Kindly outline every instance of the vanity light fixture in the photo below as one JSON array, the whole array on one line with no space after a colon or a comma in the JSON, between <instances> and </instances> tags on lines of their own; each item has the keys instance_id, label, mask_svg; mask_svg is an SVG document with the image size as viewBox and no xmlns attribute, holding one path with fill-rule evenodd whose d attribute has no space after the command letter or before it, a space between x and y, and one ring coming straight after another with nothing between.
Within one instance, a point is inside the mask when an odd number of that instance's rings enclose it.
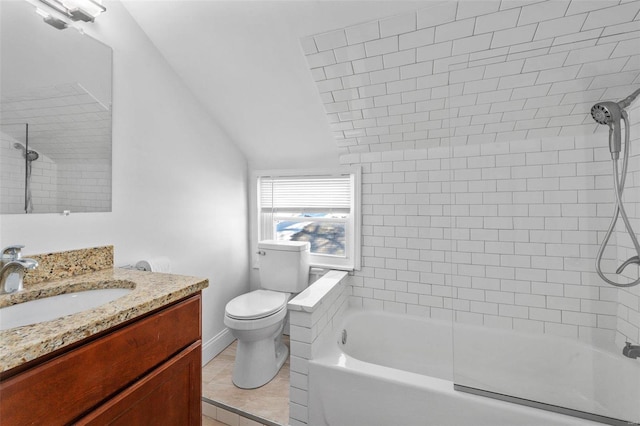
<instances>
[{"instance_id":1,"label":"vanity light fixture","mask_svg":"<svg viewBox=\"0 0 640 426\"><path fill-rule=\"evenodd\" d=\"M107 10L101 3L101 0L49 0L61 4L67 11L70 17L73 21L94 22L95 18Z\"/></svg>"},{"instance_id":2,"label":"vanity light fixture","mask_svg":"<svg viewBox=\"0 0 640 426\"><path fill-rule=\"evenodd\" d=\"M51 15L45 11L39 8L36 8L36 13L41 16L43 17L44 22L56 28L61 30L67 28L68 26L67 22L61 19L56 18Z\"/></svg>"},{"instance_id":3,"label":"vanity light fixture","mask_svg":"<svg viewBox=\"0 0 640 426\"><path fill-rule=\"evenodd\" d=\"M101 3L101 0L26 0L36 7L36 12L43 17L44 21L50 25L58 29L66 29L73 21L90 22L94 22L96 17L107 10Z\"/></svg>"}]
</instances>

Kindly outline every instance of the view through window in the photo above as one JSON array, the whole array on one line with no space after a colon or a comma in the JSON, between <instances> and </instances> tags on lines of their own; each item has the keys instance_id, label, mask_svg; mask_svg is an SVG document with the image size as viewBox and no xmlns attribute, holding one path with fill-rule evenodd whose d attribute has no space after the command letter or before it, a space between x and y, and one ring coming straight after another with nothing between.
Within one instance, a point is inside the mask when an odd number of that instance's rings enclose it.
<instances>
[{"instance_id":1,"label":"view through window","mask_svg":"<svg viewBox=\"0 0 640 426\"><path fill-rule=\"evenodd\" d=\"M259 240L309 241L311 248L311 264L333 267L353 267L355 254L355 229L354 210L356 179L353 173L332 175L260 176L258 183Z\"/></svg>"}]
</instances>

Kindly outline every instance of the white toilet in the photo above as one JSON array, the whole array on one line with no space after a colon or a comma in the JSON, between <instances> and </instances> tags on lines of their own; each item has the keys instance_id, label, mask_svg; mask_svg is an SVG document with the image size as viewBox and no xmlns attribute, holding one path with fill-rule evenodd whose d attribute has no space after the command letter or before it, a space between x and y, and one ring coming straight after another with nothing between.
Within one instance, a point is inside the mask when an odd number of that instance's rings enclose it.
<instances>
[{"instance_id":1,"label":"white toilet","mask_svg":"<svg viewBox=\"0 0 640 426\"><path fill-rule=\"evenodd\" d=\"M287 346L282 343L281 338L287 314L287 304L292 294L299 293L308 286L309 268L309 255L310 247L308 242L266 240L259 243L260 267L259 272L261 289L236 297L226 305L224 323L238 340L235 362L233 372L233 383L240 388L250 389L259 387L269 382L278 372L286 360L289 352Z\"/></svg>"}]
</instances>

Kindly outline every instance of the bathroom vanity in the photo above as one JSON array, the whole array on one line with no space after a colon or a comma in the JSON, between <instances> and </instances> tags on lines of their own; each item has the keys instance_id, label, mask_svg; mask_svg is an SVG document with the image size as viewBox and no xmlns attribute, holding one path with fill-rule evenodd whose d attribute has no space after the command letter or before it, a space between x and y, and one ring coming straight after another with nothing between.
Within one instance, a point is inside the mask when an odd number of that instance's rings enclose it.
<instances>
[{"instance_id":1,"label":"bathroom vanity","mask_svg":"<svg viewBox=\"0 0 640 426\"><path fill-rule=\"evenodd\" d=\"M201 290L207 287L209 281L200 278L117 269L106 270L28 286L21 295L0 295L0 307L16 302L11 297L27 300L55 294L107 287L132 287L131 293L99 307L53 320L0 331L0 418L3 425L43 424L110 424L199 425L201 421Z\"/></svg>"}]
</instances>

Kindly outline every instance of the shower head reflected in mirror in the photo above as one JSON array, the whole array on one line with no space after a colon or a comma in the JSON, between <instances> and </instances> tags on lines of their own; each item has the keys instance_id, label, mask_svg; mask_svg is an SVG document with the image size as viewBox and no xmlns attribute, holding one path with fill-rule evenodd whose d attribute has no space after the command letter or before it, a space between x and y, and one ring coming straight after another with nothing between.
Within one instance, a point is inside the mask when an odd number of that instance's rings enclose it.
<instances>
[{"instance_id":1,"label":"shower head reflected in mirror","mask_svg":"<svg viewBox=\"0 0 640 426\"><path fill-rule=\"evenodd\" d=\"M26 158L27 161L34 161L38 159L39 157L39 153L33 150L29 150L27 151L24 145L20 143L14 143L14 148L19 149L22 151L23 158Z\"/></svg>"}]
</instances>

